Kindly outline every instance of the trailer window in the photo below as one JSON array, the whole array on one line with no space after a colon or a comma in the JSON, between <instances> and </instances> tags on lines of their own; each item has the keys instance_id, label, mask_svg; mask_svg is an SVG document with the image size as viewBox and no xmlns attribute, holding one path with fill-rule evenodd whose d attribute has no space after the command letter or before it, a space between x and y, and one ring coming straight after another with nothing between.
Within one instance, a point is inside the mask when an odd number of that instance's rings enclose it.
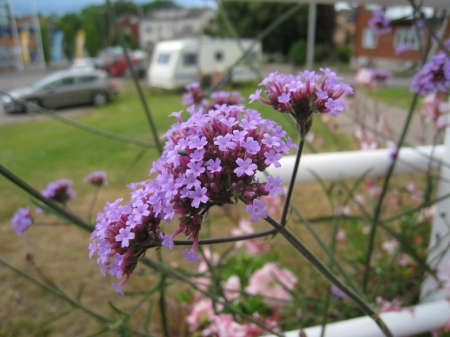
<instances>
[{"instance_id":1,"label":"trailer window","mask_svg":"<svg viewBox=\"0 0 450 337\"><path fill-rule=\"evenodd\" d=\"M183 55L183 65L188 66L193 66L197 65L197 54L195 53L187 53Z\"/></svg>"},{"instance_id":2,"label":"trailer window","mask_svg":"<svg viewBox=\"0 0 450 337\"><path fill-rule=\"evenodd\" d=\"M221 51L216 51L215 56L215 61L218 62L222 62L223 60L223 52Z\"/></svg>"},{"instance_id":3,"label":"trailer window","mask_svg":"<svg viewBox=\"0 0 450 337\"><path fill-rule=\"evenodd\" d=\"M161 54L158 56L157 63L160 64L168 64L170 60L170 56L172 55L169 54Z\"/></svg>"}]
</instances>

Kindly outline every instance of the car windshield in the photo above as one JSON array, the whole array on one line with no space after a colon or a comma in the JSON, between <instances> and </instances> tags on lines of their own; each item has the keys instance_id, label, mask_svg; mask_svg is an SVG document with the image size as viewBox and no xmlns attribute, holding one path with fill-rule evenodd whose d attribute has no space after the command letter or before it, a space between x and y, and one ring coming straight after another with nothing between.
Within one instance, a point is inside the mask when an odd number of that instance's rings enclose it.
<instances>
[{"instance_id":1,"label":"car windshield","mask_svg":"<svg viewBox=\"0 0 450 337\"><path fill-rule=\"evenodd\" d=\"M57 73L45 77L41 79L33 84L32 85L33 88L38 88L43 87L55 81L56 80L61 78L61 75Z\"/></svg>"}]
</instances>

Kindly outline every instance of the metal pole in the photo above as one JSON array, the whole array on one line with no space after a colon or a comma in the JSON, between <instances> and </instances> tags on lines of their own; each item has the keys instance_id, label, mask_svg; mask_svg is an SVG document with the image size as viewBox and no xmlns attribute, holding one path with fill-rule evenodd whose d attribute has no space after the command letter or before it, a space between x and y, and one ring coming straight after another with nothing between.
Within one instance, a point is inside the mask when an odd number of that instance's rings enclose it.
<instances>
[{"instance_id":1,"label":"metal pole","mask_svg":"<svg viewBox=\"0 0 450 337\"><path fill-rule=\"evenodd\" d=\"M315 40L316 20L317 4L313 1L311 1L309 5L308 29L307 42L307 51L306 68L311 70L314 64L314 52Z\"/></svg>"},{"instance_id":2,"label":"metal pole","mask_svg":"<svg viewBox=\"0 0 450 337\"><path fill-rule=\"evenodd\" d=\"M14 49L13 47L14 52L14 56L16 63L17 70L22 71L20 72L24 71L24 63L23 65L21 46L19 42L18 33L18 29L11 1L9 1L9 6L12 23L12 32L14 43Z\"/></svg>"}]
</instances>

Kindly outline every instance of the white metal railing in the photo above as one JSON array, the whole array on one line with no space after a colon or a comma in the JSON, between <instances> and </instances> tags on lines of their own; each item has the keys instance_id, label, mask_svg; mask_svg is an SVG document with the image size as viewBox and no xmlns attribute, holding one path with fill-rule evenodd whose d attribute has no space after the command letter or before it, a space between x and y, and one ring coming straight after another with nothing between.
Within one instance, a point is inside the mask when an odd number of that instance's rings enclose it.
<instances>
[{"instance_id":1,"label":"white metal railing","mask_svg":"<svg viewBox=\"0 0 450 337\"><path fill-rule=\"evenodd\" d=\"M365 173L367 177L384 176L389 168L391 150L387 149L339 152L303 155L295 183L305 183L317 181L316 175L324 181L334 181L346 179L356 179ZM450 303L445 298L444 289L436 291L437 283L432 277L427 277L422 285L422 296L421 304L404 309L400 312L387 312L380 315L395 337L404 337L430 331L444 326L450 319ZM447 128L444 145L409 148L402 148L399 152L394 174L403 173L424 172L431 167L436 168L441 167L438 197L450 194L450 128ZM437 269L441 264L450 262L450 250L446 250L450 245L448 218L441 216L450 209L450 197L436 203L436 209L429 247L433 247L428 257L428 263L432 269ZM365 316L343 321L326 324L324 337L383 337L384 335L372 318ZM267 171L269 175L280 176L286 184L291 177L295 156L288 156L280 160L281 168L270 167ZM322 326L317 326L302 329L307 337L321 337ZM299 337L300 330L285 332L285 337ZM260 174L258 179L265 180L264 175ZM440 259L436 258L440 255L444 257Z\"/></svg>"}]
</instances>

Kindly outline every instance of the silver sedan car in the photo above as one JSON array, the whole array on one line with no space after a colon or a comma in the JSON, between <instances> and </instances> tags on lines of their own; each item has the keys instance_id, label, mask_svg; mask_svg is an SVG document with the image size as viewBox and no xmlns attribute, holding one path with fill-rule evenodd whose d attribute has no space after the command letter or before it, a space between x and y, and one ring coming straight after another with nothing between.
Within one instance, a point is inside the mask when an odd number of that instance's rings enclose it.
<instances>
[{"instance_id":1,"label":"silver sedan car","mask_svg":"<svg viewBox=\"0 0 450 337\"><path fill-rule=\"evenodd\" d=\"M92 104L98 106L105 104L118 95L117 83L108 78L108 74L102 70L91 70L87 71L73 70L64 70L45 77L28 87L13 90L9 92L10 97L5 95L2 100L5 111L9 113L22 111L31 112L35 105L46 108L56 108L66 106L86 104ZM26 101L31 104L26 106L14 100L11 97L22 100Z\"/></svg>"}]
</instances>

